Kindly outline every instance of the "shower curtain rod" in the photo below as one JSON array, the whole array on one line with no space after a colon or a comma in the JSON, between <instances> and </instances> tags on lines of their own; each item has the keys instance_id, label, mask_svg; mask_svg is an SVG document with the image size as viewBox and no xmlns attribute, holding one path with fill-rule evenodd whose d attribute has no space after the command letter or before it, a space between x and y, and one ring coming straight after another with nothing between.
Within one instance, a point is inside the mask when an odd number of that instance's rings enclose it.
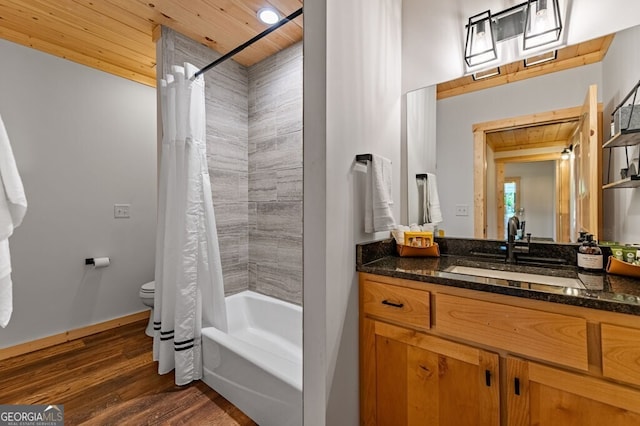
<instances>
[{"instance_id":1,"label":"shower curtain rod","mask_svg":"<svg viewBox=\"0 0 640 426\"><path fill-rule=\"evenodd\" d=\"M275 24L265 30L246 42L209 64L204 67L195 73L193 77L194 79L201 75L207 71L225 61L264 37L290 21L301 15L304 12L302 7L288 16L282 19Z\"/></svg>"}]
</instances>

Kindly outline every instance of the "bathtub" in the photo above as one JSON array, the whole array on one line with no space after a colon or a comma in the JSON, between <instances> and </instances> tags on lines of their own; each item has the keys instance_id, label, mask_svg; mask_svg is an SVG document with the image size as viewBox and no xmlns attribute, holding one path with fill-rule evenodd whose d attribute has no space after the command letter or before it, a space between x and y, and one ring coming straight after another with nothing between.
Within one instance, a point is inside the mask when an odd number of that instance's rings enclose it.
<instances>
[{"instance_id":1,"label":"bathtub","mask_svg":"<svg viewBox=\"0 0 640 426\"><path fill-rule=\"evenodd\" d=\"M236 406L261 426L302 426L302 307L251 291L245 291L226 297L226 303L229 332L225 333L213 327L203 328L202 333L203 357L203 381Z\"/></svg>"}]
</instances>

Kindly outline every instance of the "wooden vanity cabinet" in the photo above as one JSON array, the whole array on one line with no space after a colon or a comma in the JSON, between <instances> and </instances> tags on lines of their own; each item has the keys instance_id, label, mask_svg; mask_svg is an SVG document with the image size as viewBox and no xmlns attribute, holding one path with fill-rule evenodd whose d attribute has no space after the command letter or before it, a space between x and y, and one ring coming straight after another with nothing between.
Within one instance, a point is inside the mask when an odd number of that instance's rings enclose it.
<instances>
[{"instance_id":1,"label":"wooden vanity cabinet","mask_svg":"<svg viewBox=\"0 0 640 426\"><path fill-rule=\"evenodd\" d=\"M601 329L603 376L640 386L640 329L619 326L603 323Z\"/></svg>"},{"instance_id":2,"label":"wooden vanity cabinet","mask_svg":"<svg viewBox=\"0 0 640 426\"><path fill-rule=\"evenodd\" d=\"M533 362L512 357L507 357L507 412L508 426L538 425L543 426L617 426L640 425L640 390L635 389L593 377L575 373Z\"/></svg>"},{"instance_id":3,"label":"wooden vanity cabinet","mask_svg":"<svg viewBox=\"0 0 640 426\"><path fill-rule=\"evenodd\" d=\"M423 313L428 310L430 293L368 281L364 283L361 293L361 323L360 348L361 370L361 424L386 426L413 425L446 425L466 426L499 425L500 420L499 395L499 356L494 353L427 334L422 331L428 328L428 322L420 321L417 328L411 312ZM418 295L418 308L405 310L406 302L403 293ZM374 296L382 293L395 298L391 299L383 297L376 300Z\"/></svg>"},{"instance_id":4,"label":"wooden vanity cabinet","mask_svg":"<svg viewBox=\"0 0 640 426\"><path fill-rule=\"evenodd\" d=\"M360 273L360 425L422 425L508 425L597 426L640 425L640 317L481 292Z\"/></svg>"}]
</instances>

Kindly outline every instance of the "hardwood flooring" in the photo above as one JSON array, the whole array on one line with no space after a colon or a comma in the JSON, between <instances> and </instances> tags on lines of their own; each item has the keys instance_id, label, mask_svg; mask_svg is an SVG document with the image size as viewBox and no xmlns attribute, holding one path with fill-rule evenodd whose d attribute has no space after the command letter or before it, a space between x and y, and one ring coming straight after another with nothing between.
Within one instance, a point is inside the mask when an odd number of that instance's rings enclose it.
<instances>
[{"instance_id":1,"label":"hardwood flooring","mask_svg":"<svg viewBox=\"0 0 640 426\"><path fill-rule=\"evenodd\" d=\"M173 373L160 376L157 372L157 364L152 361L152 339L145 335L146 320L34 352L0 361L0 404L64 404L65 425L257 425L251 419L216 392L200 381L181 387L175 386Z\"/></svg>"}]
</instances>

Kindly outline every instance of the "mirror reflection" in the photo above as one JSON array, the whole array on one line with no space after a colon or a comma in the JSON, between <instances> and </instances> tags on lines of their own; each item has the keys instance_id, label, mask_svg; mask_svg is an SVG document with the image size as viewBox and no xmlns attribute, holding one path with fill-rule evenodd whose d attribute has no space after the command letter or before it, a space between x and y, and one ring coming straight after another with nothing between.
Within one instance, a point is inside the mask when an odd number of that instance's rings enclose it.
<instances>
[{"instance_id":1,"label":"mirror reflection","mask_svg":"<svg viewBox=\"0 0 640 426\"><path fill-rule=\"evenodd\" d=\"M507 219L519 210L533 241L575 242L580 231L592 232L600 241L640 242L640 232L631 226L634 216L640 215L640 198L633 189L602 190L602 185L612 179L625 162L625 151L602 150L602 143L610 137L608 119L613 109L637 82L638 69L628 65L630 51L639 56L633 47L640 39L640 26L589 43L601 52L598 60L578 67L564 68L562 53L558 52L559 64L553 72L539 72L532 78L521 77L526 71L495 77L503 80L496 83L482 83L482 90L464 92L472 85L457 80L407 93L407 173L408 183L407 206L410 224L419 214L415 174L429 172L429 163L414 165L426 150L424 144L434 147L441 205L445 220L440 226L447 236L473 238L505 239ZM434 92L435 118L414 109L416 99ZM417 128L435 131L435 138L415 137ZM575 54L585 49L584 44L567 47L564 55ZM627 150L630 162L637 162L638 149L636 145Z\"/></svg>"}]
</instances>

